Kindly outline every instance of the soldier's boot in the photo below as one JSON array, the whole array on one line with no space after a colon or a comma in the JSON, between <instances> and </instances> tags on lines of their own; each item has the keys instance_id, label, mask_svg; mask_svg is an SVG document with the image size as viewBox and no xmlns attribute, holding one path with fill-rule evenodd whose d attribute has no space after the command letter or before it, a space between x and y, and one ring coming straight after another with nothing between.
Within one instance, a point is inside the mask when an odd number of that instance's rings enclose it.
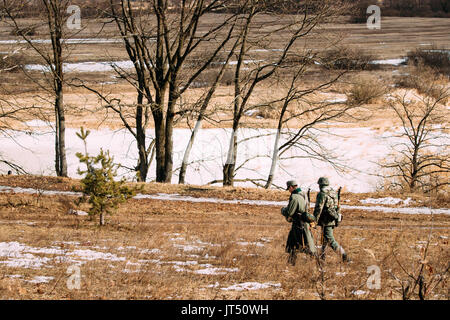
<instances>
[{"instance_id":1,"label":"soldier's boot","mask_svg":"<svg viewBox=\"0 0 450 320\"><path fill-rule=\"evenodd\" d=\"M347 263L352 261L345 252L342 256L343 262Z\"/></svg>"},{"instance_id":2,"label":"soldier's boot","mask_svg":"<svg viewBox=\"0 0 450 320\"><path fill-rule=\"evenodd\" d=\"M342 261L348 263L346 262L351 262L351 260L348 256L344 249L340 246L339 246L337 250L342 257Z\"/></svg>"},{"instance_id":3,"label":"soldier's boot","mask_svg":"<svg viewBox=\"0 0 450 320\"><path fill-rule=\"evenodd\" d=\"M297 254L295 249L294 249L289 253L288 262L288 263L292 265L293 266L295 266L296 262Z\"/></svg>"}]
</instances>

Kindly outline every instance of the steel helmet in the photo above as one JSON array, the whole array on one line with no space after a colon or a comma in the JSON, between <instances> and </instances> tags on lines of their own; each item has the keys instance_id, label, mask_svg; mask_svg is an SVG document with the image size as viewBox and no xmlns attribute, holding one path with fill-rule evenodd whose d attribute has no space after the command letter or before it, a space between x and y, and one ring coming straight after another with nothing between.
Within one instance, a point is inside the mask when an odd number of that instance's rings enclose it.
<instances>
[{"instance_id":1,"label":"steel helmet","mask_svg":"<svg viewBox=\"0 0 450 320\"><path fill-rule=\"evenodd\" d=\"M329 179L325 177L320 177L318 181L319 186L320 185L327 186L329 185Z\"/></svg>"}]
</instances>

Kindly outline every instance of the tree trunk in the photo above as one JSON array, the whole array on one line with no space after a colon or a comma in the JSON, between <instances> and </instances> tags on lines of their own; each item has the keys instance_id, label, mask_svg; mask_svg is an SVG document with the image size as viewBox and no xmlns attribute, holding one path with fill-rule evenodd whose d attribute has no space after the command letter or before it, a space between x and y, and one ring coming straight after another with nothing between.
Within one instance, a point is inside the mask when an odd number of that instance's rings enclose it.
<instances>
[{"instance_id":1,"label":"tree trunk","mask_svg":"<svg viewBox=\"0 0 450 320\"><path fill-rule=\"evenodd\" d=\"M156 182L165 182L165 136L164 132L165 132L163 121L157 117L155 119L155 138L156 160Z\"/></svg>"},{"instance_id":2,"label":"tree trunk","mask_svg":"<svg viewBox=\"0 0 450 320\"><path fill-rule=\"evenodd\" d=\"M65 146L65 116L63 102L63 96L62 87L58 89L57 96L55 102L56 131L55 138L55 146L56 152L55 167L57 176L67 177L67 164Z\"/></svg>"},{"instance_id":3,"label":"tree trunk","mask_svg":"<svg viewBox=\"0 0 450 320\"><path fill-rule=\"evenodd\" d=\"M139 172L138 181L141 182L145 182L147 177L148 171L148 156L146 148L146 136L143 115L143 109L142 105L143 101L143 94L140 92L138 95L138 105L136 111L136 131L138 152L139 156L138 165L138 174Z\"/></svg>"},{"instance_id":4,"label":"tree trunk","mask_svg":"<svg viewBox=\"0 0 450 320\"><path fill-rule=\"evenodd\" d=\"M184 154L184 155L180 171L179 180L179 184L183 184L185 183L185 179L186 171L188 165L190 153L192 149L195 138L202 125L202 120L198 119L196 123L195 127L192 133Z\"/></svg>"},{"instance_id":5,"label":"tree trunk","mask_svg":"<svg viewBox=\"0 0 450 320\"><path fill-rule=\"evenodd\" d=\"M278 160L278 155L279 149L278 151L279 146L279 142L281 135L281 128L278 128L275 140L273 152L272 161L270 170L268 178L266 183L265 188L266 189L270 188L271 184L272 184L275 173Z\"/></svg>"},{"instance_id":6,"label":"tree trunk","mask_svg":"<svg viewBox=\"0 0 450 320\"><path fill-rule=\"evenodd\" d=\"M171 183L173 170L173 125L175 114L175 106L178 98L177 93L177 80L175 76L173 76L170 81L169 90L169 95L168 100L166 117L165 134L165 152L164 175L165 180L161 182Z\"/></svg>"},{"instance_id":7,"label":"tree trunk","mask_svg":"<svg viewBox=\"0 0 450 320\"><path fill-rule=\"evenodd\" d=\"M418 152L419 147L415 145L414 150L411 166L411 178L409 186L411 191L414 191L416 187L418 171Z\"/></svg>"},{"instance_id":8,"label":"tree trunk","mask_svg":"<svg viewBox=\"0 0 450 320\"><path fill-rule=\"evenodd\" d=\"M164 180L161 182L169 183L171 182L173 169L173 116L168 114L167 117L168 121L166 122L165 139L165 153L164 174Z\"/></svg>"},{"instance_id":9,"label":"tree trunk","mask_svg":"<svg viewBox=\"0 0 450 320\"><path fill-rule=\"evenodd\" d=\"M55 167L57 176L67 177L67 165L65 147L65 116L63 98L63 86L64 76L63 69L62 46L61 42L62 38L62 32L58 17L59 10L55 12L54 30L50 30L51 32L53 53L55 67L53 75L55 98L55 125L56 129L55 138L55 146L56 152Z\"/></svg>"},{"instance_id":10,"label":"tree trunk","mask_svg":"<svg viewBox=\"0 0 450 320\"><path fill-rule=\"evenodd\" d=\"M228 153L227 160L223 168L223 186L233 186L234 182L235 169L237 154L237 141L236 130L233 129L231 135L229 149Z\"/></svg>"},{"instance_id":11,"label":"tree trunk","mask_svg":"<svg viewBox=\"0 0 450 320\"><path fill-rule=\"evenodd\" d=\"M100 226L104 226L105 224L105 215L102 211L102 213L100 213L100 221L99 219Z\"/></svg>"}]
</instances>

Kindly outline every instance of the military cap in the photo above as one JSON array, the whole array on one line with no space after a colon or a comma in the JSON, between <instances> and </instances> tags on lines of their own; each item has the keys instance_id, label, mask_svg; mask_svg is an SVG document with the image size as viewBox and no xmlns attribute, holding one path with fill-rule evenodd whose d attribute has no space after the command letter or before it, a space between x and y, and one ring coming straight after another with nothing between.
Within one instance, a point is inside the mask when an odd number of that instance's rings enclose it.
<instances>
[{"instance_id":1,"label":"military cap","mask_svg":"<svg viewBox=\"0 0 450 320\"><path fill-rule=\"evenodd\" d=\"M318 181L319 186L320 185L327 186L329 185L329 179L325 177L320 177Z\"/></svg>"},{"instance_id":2,"label":"military cap","mask_svg":"<svg viewBox=\"0 0 450 320\"><path fill-rule=\"evenodd\" d=\"M292 186L294 187L299 185L298 184L295 180L290 180L286 182L287 187L286 190L290 189L288 188Z\"/></svg>"}]
</instances>

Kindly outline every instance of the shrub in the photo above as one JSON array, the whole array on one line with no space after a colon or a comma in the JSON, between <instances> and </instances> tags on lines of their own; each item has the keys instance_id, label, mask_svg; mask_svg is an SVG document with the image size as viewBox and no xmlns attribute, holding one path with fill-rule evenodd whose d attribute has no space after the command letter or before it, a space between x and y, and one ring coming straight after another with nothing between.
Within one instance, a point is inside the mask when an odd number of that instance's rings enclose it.
<instances>
[{"instance_id":1,"label":"shrub","mask_svg":"<svg viewBox=\"0 0 450 320\"><path fill-rule=\"evenodd\" d=\"M408 53L408 61L413 64L417 66L421 64L434 69L438 72L450 78L450 49L446 49L435 47L434 46L430 49L419 48L415 50Z\"/></svg>"},{"instance_id":2,"label":"shrub","mask_svg":"<svg viewBox=\"0 0 450 320\"><path fill-rule=\"evenodd\" d=\"M373 103L377 99L385 95L388 91L387 87L381 83L378 79L365 77L357 79L350 89L346 92L347 98L347 103L353 105L357 105Z\"/></svg>"},{"instance_id":3,"label":"shrub","mask_svg":"<svg viewBox=\"0 0 450 320\"><path fill-rule=\"evenodd\" d=\"M360 70L364 70L368 69L372 65L368 64L373 60L373 56L366 53L362 50L358 48L340 47L334 49L326 51L325 52L320 60L321 65L328 69Z\"/></svg>"},{"instance_id":4,"label":"shrub","mask_svg":"<svg viewBox=\"0 0 450 320\"><path fill-rule=\"evenodd\" d=\"M416 66L410 64L406 70L406 72L395 78L395 85L401 88L412 89L416 89L418 93L423 94L436 98L440 96L443 88L444 88L447 82L446 77L440 74L434 69L420 63Z\"/></svg>"},{"instance_id":5,"label":"shrub","mask_svg":"<svg viewBox=\"0 0 450 320\"><path fill-rule=\"evenodd\" d=\"M13 72L17 71L23 67L23 60L21 56L10 54L0 54L0 72Z\"/></svg>"},{"instance_id":6,"label":"shrub","mask_svg":"<svg viewBox=\"0 0 450 320\"><path fill-rule=\"evenodd\" d=\"M251 116L256 118L271 119L278 119L279 117L279 113L277 104L273 104L275 105L272 105L260 107L253 112L252 111Z\"/></svg>"}]
</instances>

